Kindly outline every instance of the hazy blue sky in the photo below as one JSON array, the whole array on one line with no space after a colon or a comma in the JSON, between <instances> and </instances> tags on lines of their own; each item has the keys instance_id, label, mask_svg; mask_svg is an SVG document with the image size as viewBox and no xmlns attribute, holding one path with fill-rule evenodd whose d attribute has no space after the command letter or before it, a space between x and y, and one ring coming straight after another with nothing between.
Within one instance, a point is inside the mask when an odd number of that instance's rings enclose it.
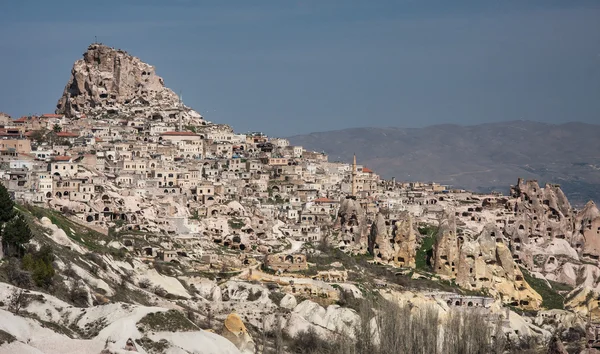
<instances>
[{"instance_id":1,"label":"hazy blue sky","mask_svg":"<svg viewBox=\"0 0 600 354\"><path fill-rule=\"evenodd\" d=\"M226 1L161 0L41 1L3 1L0 10L0 110L15 116L53 111L67 81L72 64L98 35L99 42L124 49L156 67L168 87L183 92L184 101L211 121L231 124L237 131L260 130L276 136L361 126L389 126L416 127L439 123L467 124L520 119L554 122L577 121L600 123L600 1L552 0L496 0L452 1L404 0Z\"/></svg>"}]
</instances>

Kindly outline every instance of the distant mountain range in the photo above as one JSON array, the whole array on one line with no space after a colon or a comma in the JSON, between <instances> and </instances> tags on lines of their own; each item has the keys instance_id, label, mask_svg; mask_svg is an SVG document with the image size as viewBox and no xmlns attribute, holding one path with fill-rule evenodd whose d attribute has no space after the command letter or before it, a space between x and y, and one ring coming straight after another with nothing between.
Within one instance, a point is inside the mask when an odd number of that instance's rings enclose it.
<instances>
[{"instance_id":1,"label":"distant mountain range","mask_svg":"<svg viewBox=\"0 0 600 354\"><path fill-rule=\"evenodd\" d=\"M600 201L600 126L581 123L551 124L528 121L512 121L471 126L439 125L422 128L355 128L293 136L288 138L292 144L316 151L325 151L329 156L330 161L351 161L354 152L357 156L358 163L370 168L386 178L396 177L397 181L433 181L478 192L497 191L507 193L510 185L516 183L518 177L560 184L572 203L580 206L589 200Z\"/></svg>"}]
</instances>

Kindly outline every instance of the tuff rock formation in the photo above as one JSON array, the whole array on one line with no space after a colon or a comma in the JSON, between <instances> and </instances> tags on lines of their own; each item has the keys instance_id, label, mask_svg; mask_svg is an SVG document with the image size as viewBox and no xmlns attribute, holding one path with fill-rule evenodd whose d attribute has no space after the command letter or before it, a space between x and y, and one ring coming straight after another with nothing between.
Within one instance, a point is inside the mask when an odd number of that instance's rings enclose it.
<instances>
[{"instance_id":1,"label":"tuff rock formation","mask_svg":"<svg viewBox=\"0 0 600 354\"><path fill-rule=\"evenodd\" d=\"M519 179L517 185L511 188L511 194L515 198L513 202L507 204L507 208L513 211L516 217L515 222L506 226L506 233L511 242L512 249L517 263L526 265L529 269L533 267L533 258L537 252L526 245L543 247L548 240L559 239L564 239L572 246L580 244L578 232L575 233L574 214L570 204L559 186L547 184L544 188L540 188L535 180L525 181Z\"/></svg>"},{"instance_id":2,"label":"tuff rock formation","mask_svg":"<svg viewBox=\"0 0 600 354\"><path fill-rule=\"evenodd\" d=\"M89 46L83 57L75 62L71 72L71 76L57 105L56 114L63 114L68 117L80 117L87 115L94 117L105 114L113 114L126 117L151 119L161 121L181 119L185 123L193 122L199 125L206 123L198 113L182 105L177 94L165 87L163 79L156 75L154 67L146 63L122 50L112 48L102 44L94 43Z\"/></svg>"},{"instance_id":3,"label":"tuff rock formation","mask_svg":"<svg viewBox=\"0 0 600 354\"><path fill-rule=\"evenodd\" d=\"M237 313L232 313L227 316L224 325L221 335L227 339L235 345L239 349L242 354L255 354L255 344L252 338L248 332L243 322Z\"/></svg>"},{"instance_id":4,"label":"tuff rock formation","mask_svg":"<svg viewBox=\"0 0 600 354\"><path fill-rule=\"evenodd\" d=\"M394 260L393 247L390 241L390 232L388 225L387 225L383 215L379 213L376 218L371 227L369 238L369 251L375 258L385 262L393 262Z\"/></svg>"},{"instance_id":5,"label":"tuff rock formation","mask_svg":"<svg viewBox=\"0 0 600 354\"><path fill-rule=\"evenodd\" d=\"M346 198L341 203L338 212L342 235L341 236L342 240L346 246L356 252L363 253L367 251L368 243L368 226L366 212L357 200L350 198Z\"/></svg>"},{"instance_id":6,"label":"tuff rock formation","mask_svg":"<svg viewBox=\"0 0 600 354\"><path fill-rule=\"evenodd\" d=\"M434 249L433 260L434 271L438 274L450 277L457 277L457 272L456 268L459 255L459 250L460 242L464 241L462 236L459 238L456 231L456 221L454 216L446 212L445 212L439 224L435 247Z\"/></svg>"},{"instance_id":7,"label":"tuff rock formation","mask_svg":"<svg viewBox=\"0 0 600 354\"><path fill-rule=\"evenodd\" d=\"M374 222L371 227L371 231L369 237L369 252L377 259L383 262L387 262L400 267L415 267L415 260L417 244L417 232L415 229L413 218L409 212L402 212L397 221L392 221L389 226L382 214L378 214Z\"/></svg>"},{"instance_id":8,"label":"tuff rock formation","mask_svg":"<svg viewBox=\"0 0 600 354\"><path fill-rule=\"evenodd\" d=\"M590 201L586 205L582 211L575 218L576 222L575 223L576 230L581 233L581 237L579 240L583 240L583 249L580 248L583 256L598 260L600 256L600 212L594 202Z\"/></svg>"},{"instance_id":9,"label":"tuff rock formation","mask_svg":"<svg viewBox=\"0 0 600 354\"><path fill-rule=\"evenodd\" d=\"M541 189L535 180L525 181L520 178L516 186L511 187L512 199L505 204L506 210L515 216L505 225L505 234L515 262L543 276L547 279L578 287L583 286L600 291L597 273L597 266L589 263L597 263L600 258L600 212L594 202L588 202L582 210L578 211L572 208L558 185L547 184Z\"/></svg>"},{"instance_id":10,"label":"tuff rock formation","mask_svg":"<svg viewBox=\"0 0 600 354\"><path fill-rule=\"evenodd\" d=\"M453 215L446 215L440 222L434 253L434 268L435 272L448 278L455 279L457 284L463 288L471 290L485 290L495 295L499 293L503 302L524 308L538 309L543 301L541 296L534 291L525 280L521 271L514 261L510 250L504 243L501 230L496 225L486 225L481 233L473 240L464 235L457 236L456 226Z\"/></svg>"}]
</instances>

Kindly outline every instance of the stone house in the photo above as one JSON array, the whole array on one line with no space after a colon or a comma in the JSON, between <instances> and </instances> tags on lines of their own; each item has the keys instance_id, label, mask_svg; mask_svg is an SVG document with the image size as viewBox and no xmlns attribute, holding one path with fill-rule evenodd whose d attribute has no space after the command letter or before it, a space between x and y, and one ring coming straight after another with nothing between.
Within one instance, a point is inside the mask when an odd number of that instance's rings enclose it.
<instances>
[{"instance_id":1,"label":"stone house","mask_svg":"<svg viewBox=\"0 0 600 354\"><path fill-rule=\"evenodd\" d=\"M265 266L271 269L276 271L287 272L291 272L304 270L308 269L308 264L305 255L301 254L275 254L265 256Z\"/></svg>"},{"instance_id":2,"label":"stone house","mask_svg":"<svg viewBox=\"0 0 600 354\"><path fill-rule=\"evenodd\" d=\"M26 139L14 138L4 138L0 140L0 150L7 151L13 151L19 154L29 154L31 151L31 144L30 140Z\"/></svg>"}]
</instances>

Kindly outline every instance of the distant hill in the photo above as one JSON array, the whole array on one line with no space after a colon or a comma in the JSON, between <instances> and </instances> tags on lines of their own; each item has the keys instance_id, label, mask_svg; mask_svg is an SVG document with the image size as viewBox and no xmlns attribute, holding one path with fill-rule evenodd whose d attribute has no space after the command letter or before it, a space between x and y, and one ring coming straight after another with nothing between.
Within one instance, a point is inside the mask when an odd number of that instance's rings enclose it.
<instances>
[{"instance_id":1,"label":"distant hill","mask_svg":"<svg viewBox=\"0 0 600 354\"><path fill-rule=\"evenodd\" d=\"M509 185L516 183L518 177L536 179L541 183L549 182L561 184L573 204L580 205L590 200L600 201L600 126L581 123L569 123L558 125L527 121L514 121L470 126L448 125L438 125L422 128L355 128L288 137L291 143L309 149L328 153L330 161L351 161L353 152L357 155L358 163L367 166L386 178L396 177L397 181L431 181L481 192L493 190L507 192Z\"/></svg>"}]
</instances>

